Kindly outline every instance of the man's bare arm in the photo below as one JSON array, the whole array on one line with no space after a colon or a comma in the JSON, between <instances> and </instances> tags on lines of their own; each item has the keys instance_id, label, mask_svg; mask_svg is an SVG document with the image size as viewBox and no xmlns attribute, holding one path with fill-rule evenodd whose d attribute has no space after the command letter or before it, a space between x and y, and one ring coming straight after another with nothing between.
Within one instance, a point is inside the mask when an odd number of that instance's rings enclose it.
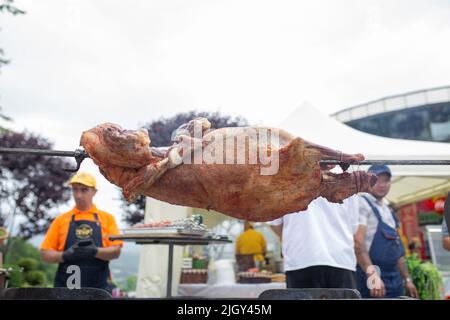
<instances>
[{"instance_id":1,"label":"man's bare arm","mask_svg":"<svg viewBox=\"0 0 450 320\"><path fill-rule=\"evenodd\" d=\"M362 270L367 271L368 267L372 265L372 262L370 258L369 253L366 247L365 246L364 241L366 230L366 226L362 225L359 225L358 229L354 236L355 249L355 253L357 258L357 261L360 266Z\"/></svg>"},{"instance_id":2,"label":"man's bare arm","mask_svg":"<svg viewBox=\"0 0 450 320\"><path fill-rule=\"evenodd\" d=\"M121 251L121 247L119 246L112 246L110 247L105 247L107 248L101 247L100 248L99 246L98 251L95 257L102 260L107 261L114 260L112 259L117 259L120 255Z\"/></svg>"},{"instance_id":3,"label":"man's bare arm","mask_svg":"<svg viewBox=\"0 0 450 320\"><path fill-rule=\"evenodd\" d=\"M397 266L402 278L405 279L409 277L409 274L406 266L404 257L400 257L398 261Z\"/></svg>"},{"instance_id":4,"label":"man's bare arm","mask_svg":"<svg viewBox=\"0 0 450 320\"><path fill-rule=\"evenodd\" d=\"M41 248L40 252L42 260L47 263L59 263L64 262L62 256L63 252L55 250L47 249L46 250L42 249Z\"/></svg>"},{"instance_id":5,"label":"man's bare arm","mask_svg":"<svg viewBox=\"0 0 450 320\"><path fill-rule=\"evenodd\" d=\"M362 225L359 225L358 229L354 236L355 248L355 252L357 259L357 261L362 270L366 273L367 277L371 277L374 281L377 277L378 280L373 288L369 288L370 290L370 295L373 297L385 297L385 289L384 284L380 277L373 268L369 268L372 264L368 251L364 243L365 236L366 232L366 226Z\"/></svg>"},{"instance_id":6,"label":"man's bare arm","mask_svg":"<svg viewBox=\"0 0 450 320\"><path fill-rule=\"evenodd\" d=\"M445 236L447 237L443 237L442 242L443 247L445 250L450 251L450 236Z\"/></svg>"}]
</instances>

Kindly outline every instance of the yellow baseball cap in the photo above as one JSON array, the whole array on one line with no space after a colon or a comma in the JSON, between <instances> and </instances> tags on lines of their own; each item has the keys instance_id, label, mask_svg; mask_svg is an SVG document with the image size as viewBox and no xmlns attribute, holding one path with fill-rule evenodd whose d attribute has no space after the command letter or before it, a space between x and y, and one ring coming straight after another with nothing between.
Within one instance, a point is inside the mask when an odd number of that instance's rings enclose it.
<instances>
[{"instance_id":1,"label":"yellow baseball cap","mask_svg":"<svg viewBox=\"0 0 450 320\"><path fill-rule=\"evenodd\" d=\"M84 172L79 172L81 173L77 173L71 178L69 183L72 184L77 183L82 184L86 186L95 188L96 190L96 181L94 176L88 173Z\"/></svg>"}]
</instances>

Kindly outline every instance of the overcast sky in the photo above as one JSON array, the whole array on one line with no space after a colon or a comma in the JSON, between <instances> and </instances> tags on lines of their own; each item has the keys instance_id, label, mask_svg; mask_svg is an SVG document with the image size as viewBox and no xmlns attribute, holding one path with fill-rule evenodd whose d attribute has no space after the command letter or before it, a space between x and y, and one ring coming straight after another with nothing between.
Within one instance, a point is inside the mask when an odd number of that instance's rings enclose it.
<instances>
[{"instance_id":1,"label":"overcast sky","mask_svg":"<svg viewBox=\"0 0 450 320\"><path fill-rule=\"evenodd\" d=\"M306 99L326 114L391 94L450 84L450 3L445 0L384 0L244 1L190 1L40 0L15 0L16 6L26 11L26 15L13 17L6 14L0 16L0 46L12 62L2 70L0 77L0 93L3 112L15 120L6 126L19 130L24 128L42 134L55 142L55 149L73 150L77 148L81 132L103 122L115 122L128 129L135 129L145 122L191 110L220 111L225 114L244 116L250 123L276 126ZM98 206L113 213L121 220L116 191L99 173L90 160L86 160L81 169L95 173L99 180Z\"/></svg>"}]
</instances>

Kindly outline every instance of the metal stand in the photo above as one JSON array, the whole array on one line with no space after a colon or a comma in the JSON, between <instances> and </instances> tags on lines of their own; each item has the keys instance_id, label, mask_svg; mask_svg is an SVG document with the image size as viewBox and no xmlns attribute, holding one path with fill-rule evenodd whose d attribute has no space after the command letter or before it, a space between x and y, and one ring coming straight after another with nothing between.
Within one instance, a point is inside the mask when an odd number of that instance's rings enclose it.
<instances>
[{"instance_id":1,"label":"metal stand","mask_svg":"<svg viewBox=\"0 0 450 320\"><path fill-rule=\"evenodd\" d=\"M173 244L169 244L168 261L168 277L167 282L166 295L167 297L171 297L172 295L172 282L173 264Z\"/></svg>"},{"instance_id":2,"label":"metal stand","mask_svg":"<svg viewBox=\"0 0 450 320\"><path fill-rule=\"evenodd\" d=\"M232 241L227 238L204 237L181 235L172 237L167 235L160 236L156 235L147 236L139 234L140 235L118 235L108 237L112 240L119 240L133 242L137 244L168 244L168 273L166 293L167 298L172 298L172 287L173 265L173 254L175 245L207 245L211 243L218 243L222 244L231 243Z\"/></svg>"}]
</instances>

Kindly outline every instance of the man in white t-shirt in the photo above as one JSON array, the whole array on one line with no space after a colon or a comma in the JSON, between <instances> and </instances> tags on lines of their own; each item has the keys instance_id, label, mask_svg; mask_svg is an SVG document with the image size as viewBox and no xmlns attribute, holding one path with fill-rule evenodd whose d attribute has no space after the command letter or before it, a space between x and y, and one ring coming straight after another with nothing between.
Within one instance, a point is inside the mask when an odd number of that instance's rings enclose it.
<instances>
[{"instance_id":1,"label":"man in white t-shirt","mask_svg":"<svg viewBox=\"0 0 450 320\"><path fill-rule=\"evenodd\" d=\"M358 226L358 199L356 195L344 200L342 204L332 203L321 196L310 203L308 209L297 213L289 214L271 222L272 229L279 235L282 241L282 248L286 278L287 288L343 288L356 289L355 271L357 262L354 250L354 235Z\"/></svg>"}]
</instances>

